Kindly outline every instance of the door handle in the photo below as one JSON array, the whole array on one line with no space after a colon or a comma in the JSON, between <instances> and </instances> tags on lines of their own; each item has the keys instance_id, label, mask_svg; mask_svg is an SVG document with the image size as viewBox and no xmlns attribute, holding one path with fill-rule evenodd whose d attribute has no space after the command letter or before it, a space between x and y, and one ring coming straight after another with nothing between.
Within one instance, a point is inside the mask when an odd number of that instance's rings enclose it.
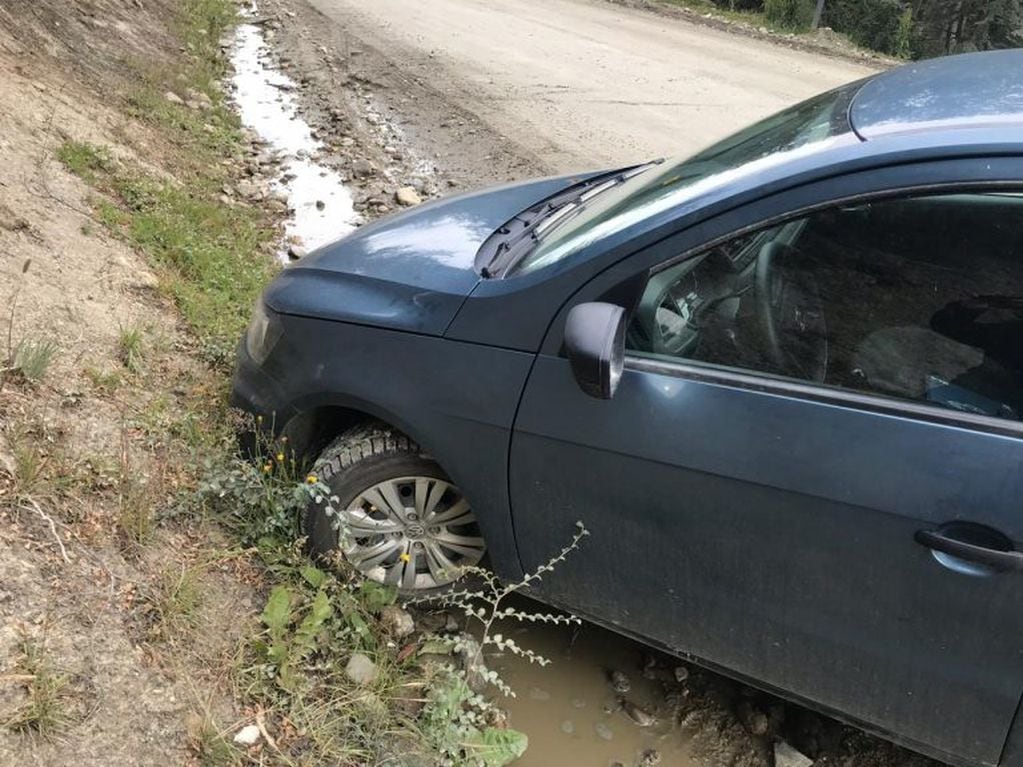
<instances>
[{"instance_id":1,"label":"door handle","mask_svg":"<svg viewBox=\"0 0 1023 767\"><path fill-rule=\"evenodd\" d=\"M933 550L964 560L987 566L997 570L1010 571L1023 571L1023 552L1001 550L966 542L952 538L936 530L920 530L914 535L916 542Z\"/></svg>"}]
</instances>

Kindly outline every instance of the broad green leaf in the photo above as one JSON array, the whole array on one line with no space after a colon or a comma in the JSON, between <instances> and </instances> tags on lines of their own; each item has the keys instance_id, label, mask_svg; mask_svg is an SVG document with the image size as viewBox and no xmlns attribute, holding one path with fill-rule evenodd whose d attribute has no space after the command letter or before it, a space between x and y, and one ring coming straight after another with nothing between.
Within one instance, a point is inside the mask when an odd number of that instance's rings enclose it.
<instances>
[{"instance_id":1,"label":"broad green leaf","mask_svg":"<svg viewBox=\"0 0 1023 767\"><path fill-rule=\"evenodd\" d=\"M295 674L290 666L284 665L279 668L278 673L279 682L281 687L286 690L293 691L298 689L301 678Z\"/></svg>"},{"instance_id":2,"label":"broad green leaf","mask_svg":"<svg viewBox=\"0 0 1023 767\"><path fill-rule=\"evenodd\" d=\"M394 587L380 584L369 580L362 580L359 589L359 599L366 610L372 613L376 613L384 607L394 604L397 598L397 591Z\"/></svg>"},{"instance_id":3,"label":"broad green leaf","mask_svg":"<svg viewBox=\"0 0 1023 767\"><path fill-rule=\"evenodd\" d=\"M357 612L353 611L346 615L347 622L360 638L363 640L364 646L372 648L376 643L372 632L365 620Z\"/></svg>"},{"instance_id":4,"label":"broad green leaf","mask_svg":"<svg viewBox=\"0 0 1023 767\"><path fill-rule=\"evenodd\" d=\"M444 655L452 654L454 648L454 644L452 640L440 638L431 638L423 643L418 652L419 655L429 654Z\"/></svg>"},{"instance_id":5,"label":"broad green leaf","mask_svg":"<svg viewBox=\"0 0 1023 767\"><path fill-rule=\"evenodd\" d=\"M276 641L265 647L265 651L266 657L280 669L282 670L286 663L288 654L288 646L286 642L282 641Z\"/></svg>"},{"instance_id":6,"label":"broad green leaf","mask_svg":"<svg viewBox=\"0 0 1023 767\"><path fill-rule=\"evenodd\" d=\"M301 569L300 573L304 580L314 588L319 589L327 578L327 574L323 571L311 565L307 565Z\"/></svg>"},{"instance_id":7,"label":"broad green leaf","mask_svg":"<svg viewBox=\"0 0 1023 767\"><path fill-rule=\"evenodd\" d=\"M272 590L262 613L262 620L269 630L272 638L276 639L282 636L291 619L291 608L292 596L290 591L285 585L275 585Z\"/></svg>"},{"instance_id":8,"label":"broad green leaf","mask_svg":"<svg viewBox=\"0 0 1023 767\"><path fill-rule=\"evenodd\" d=\"M471 755L487 767L503 767L522 756L528 747L528 738L524 733L511 729L488 728L484 731L471 733L466 741L466 745L471 751Z\"/></svg>"},{"instance_id":9,"label":"broad green leaf","mask_svg":"<svg viewBox=\"0 0 1023 767\"><path fill-rule=\"evenodd\" d=\"M323 625L332 615L333 609L325 591L321 590L316 595L309 611L296 630L294 645L293 660L297 661L305 658L316 648L316 636Z\"/></svg>"}]
</instances>

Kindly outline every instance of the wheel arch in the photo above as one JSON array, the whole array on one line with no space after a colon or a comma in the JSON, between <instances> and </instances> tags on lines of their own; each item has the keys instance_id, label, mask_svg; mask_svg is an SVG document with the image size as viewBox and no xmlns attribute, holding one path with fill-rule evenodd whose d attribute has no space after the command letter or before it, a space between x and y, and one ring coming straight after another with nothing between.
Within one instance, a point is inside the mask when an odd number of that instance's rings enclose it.
<instances>
[{"instance_id":1,"label":"wheel arch","mask_svg":"<svg viewBox=\"0 0 1023 767\"><path fill-rule=\"evenodd\" d=\"M521 574L517 551L513 540L509 539L493 509L486 502L478 503L477 498L484 495L474 477L450 469L458 466L457 458L449 454L443 445L431 439L428 424L416 425L385 407L353 397L331 395L311 397L294 404L294 415L279 427L279 436L285 437L296 453L311 464L325 447L335 438L354 427L366 423L378 423L400 433L419 446L421 453L435 461L458 488L465 494L477 515L477 521L487 546L491 563L498 574L511 578L518 578Z\"/></svg>"},{"instance_id":2,"label":"wheel arch","mask_svg":"<svg viewBox=\"0 0 1023 767\"><path fill-rule=\"evenodd\" d=\"M276 424L275 430L279 436L285 436L298 457L312 459L335 437L355 426L365 423L376 422L402 433L425 448L423 441L415 426L399 415L373 402L350 396L331 392L308 395L290 403L289 410L292 414L282 423Z\"/></svg>"},{"instance_id":3,"label":"wheel arch","mask_svg":"<svg viewBox=\"0 0 1023 767\"><path fill-rule=\"evenodd\" d=\"M307 457L336 432L365 420L376 420L407 436L437 463L466 496L472 506L488 546L495 571L508 580L518 580L521 570L510 510L507 476L509 439L519 398L533 361L533 354L430 336L346 323L329 323L305 317L288 317L287 331L294 344L283 348L264 365L263 374L279 384L271 407L263 407L264 423L272 423L276 434L287 435L296 452Z\"/></svg>"}]
</instances>

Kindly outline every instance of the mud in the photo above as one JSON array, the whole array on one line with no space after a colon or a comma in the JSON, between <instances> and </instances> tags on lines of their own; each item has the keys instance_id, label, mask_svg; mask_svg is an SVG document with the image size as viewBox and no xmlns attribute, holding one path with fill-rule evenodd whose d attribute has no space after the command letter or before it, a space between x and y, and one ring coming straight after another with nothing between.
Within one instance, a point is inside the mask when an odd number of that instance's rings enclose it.
<instances>
[{"instance_id":1,"label":"mud","mask_svg":"<svg viewBox=\"0 0 1023 767\"><path fill-rule=\"evenodd\" d=\"M617 762L629 766L659 758L662 764L684 767L700 764L691 753L689 739L678 729L673 706L664 693L663 684L656 676L642 674L642 664L648 654L642 647L589 624L572 631L559 631L543 627L517 628L516 640L551 660L551 665L543 667L506 656L491 663L517 692L517 697L503 701L513 726L529 734L530 748L518 764L524 767L547 767L554 755L561 755L562 764L601 765ZM671 675L680 664L662 666L657 670Z\"/></svg>"},{"instance_id":2,"label":"mud","mask_svg":"<svg viewBox=\"0 0 1023 767\"><path fill-rule=\"evenodd\" d=\"M656 764L684 767L773 767L775 746L785 743L820 767L938 767L937 763L814 712L650 648L593 624L571 627L537 624L504 626L500 629L521 644L553 661L544 668L513 655L490 656L488 662L518 694L500 703L508 712L510 725L526 733L531 741L527 753L517 764L534 767L556 764L577 767L651 767ZM535 612L538 606L525 598L515 601L516 609Z\"/></svg>"},{"instance_id":3,"label":"mud","mask_svg":"<svg viewBox=\"0 0 1023 767\"><path fill-rule=\"evenodd\" d=\"M470 189L554 172L554 166L485 123L478 115L445 97L442 82L413 75L393 60L394 51L383 49L306 3L289 0L261 0L257 17L271 48L270 61L299 85L293 93L303 117L327 148L326 164L337 170L353 191L356 210L369 219L396 209L395 190L408 185L414 188L423 200Z\"/></svg>"}]
</instances>

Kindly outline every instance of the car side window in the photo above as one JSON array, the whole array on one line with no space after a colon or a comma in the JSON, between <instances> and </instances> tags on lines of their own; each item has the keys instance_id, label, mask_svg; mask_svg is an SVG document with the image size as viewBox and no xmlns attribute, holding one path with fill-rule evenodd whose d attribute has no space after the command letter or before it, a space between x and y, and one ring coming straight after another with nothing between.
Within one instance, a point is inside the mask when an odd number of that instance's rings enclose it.
<instances>
[{"instance_id":1,"label":"car side window","mask_svg":"<svg viewBox=\"0 0 1023 767\"><path fill-rule=\"evenodd\" d=\"M632 354L677 358L919 402L965 412L1018 420L1023 416L1023 194L999 192L915 196L832 208L732 240L652 274L630 324L627 345Z\"/></svg>"}]
</instances>

